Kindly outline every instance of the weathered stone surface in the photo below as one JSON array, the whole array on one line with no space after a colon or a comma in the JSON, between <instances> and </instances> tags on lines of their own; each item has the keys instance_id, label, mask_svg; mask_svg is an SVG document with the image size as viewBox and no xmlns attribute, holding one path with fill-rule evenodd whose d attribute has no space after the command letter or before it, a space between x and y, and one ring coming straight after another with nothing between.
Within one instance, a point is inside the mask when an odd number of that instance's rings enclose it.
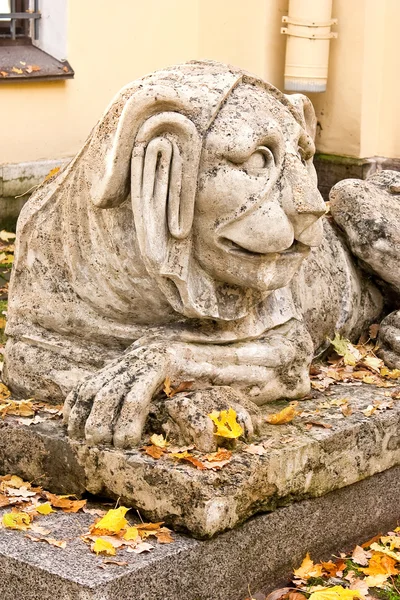
<instances>
[{"instance_id":1,"label":"weathered stone surface","mask_svg":"<svg viewBox=\"0 0 400 600\"><path fill-rule=\"evenodd\" d=\"M0 430L0 470L17 474L31 481L40 479L41 484L52 491L80 493L85 489L92 493L121 499L123 503L138 508L143 515L152 520L163 520L176 529L185 529L195 536L207 537L231 528L258 512L273 510L277 507L307 497L320 496L332 490L346 486L400 463L400 401L390 410L376 412L369 418L360 411L377 399L387 401L384 390L368 386L337 385L332 395L302 402L299 407L305 412L290 424L276 426L263 423L258 441L267 441L267 452L261 456L250 454L239 444L230 463L218 471L203 471L167 458L156 460L137 450L124 451L109 447L89 447L81 442L68 440L60 422L53 420L25 427L15 423L15 419L7 417ZM339 407L323 408L315 413L323 398L324 402L343 397L348 398L353 414L345 418ZM263 415L282 409L283 403L274 403L263 408ZM325 423L330 429L320 426L306 427L308 421Z\"/></svg>"},{"instance_id":2,"label":"weathered stone surface","mask_svg":"<svg viewBox=\"0 0 400 600\"><path fill-rule=\"evenodd\" d=\"M60 513L41 518L40 522L50 529L52 538L68 540L67 547L63 550L41 543L35 543L25 538L23 532L0 529L0 595L3 600L113 600L242 600L248 596L248 585L253 595L262 588L266 591L286 582L292 569L300 564L308 550L314 559L325 559L370 538L379 531L388 531L399 522L400 467L395 468L319 498L298 502L269 514L258 516L232 531L208 541L198 541L174 533L175 543L165 546L157 545L153 553L137 555L120 552L116 559L128 562L128 566L109 565L101 569L103 559L92 554L79 538L93 520L92 516L85 514L68 515Z\"/></svg>"}]
</instances>

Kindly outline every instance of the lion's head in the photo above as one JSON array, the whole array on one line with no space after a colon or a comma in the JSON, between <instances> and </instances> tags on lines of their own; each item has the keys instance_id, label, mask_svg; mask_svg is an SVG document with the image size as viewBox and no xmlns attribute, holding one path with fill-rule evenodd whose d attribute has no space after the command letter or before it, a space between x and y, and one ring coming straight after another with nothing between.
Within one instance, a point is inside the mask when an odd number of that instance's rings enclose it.
<instances>
[{"instance_id":1,"label":"lion's head","mask_svg":"<svg viewBox=\"0 0 400 600\"><path fill-rule=\"evenodd\" d=\"M113 102L96 128L86 149L87 176L93 204L106 209L117 206L131 194L136 232L144 264L176 311L190 317L204 317L228 320L241 318L256 304L274 290L287 286L311 247L321 242L322 228L319 218L326 210L317 188L315 171L313 166L315 118L310 101L299 95L287 97L270 85L245 72L214 62L193 62L155 73L124 88Z\"/></svg>"}]
</instances>

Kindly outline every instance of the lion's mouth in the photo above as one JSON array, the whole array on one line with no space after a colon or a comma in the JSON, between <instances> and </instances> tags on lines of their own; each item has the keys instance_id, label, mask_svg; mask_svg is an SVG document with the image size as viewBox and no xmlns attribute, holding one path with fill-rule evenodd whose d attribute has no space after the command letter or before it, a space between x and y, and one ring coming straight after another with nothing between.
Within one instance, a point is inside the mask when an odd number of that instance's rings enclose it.
<instances>
[{"instance_id":1,"label":"lion's mouth","mask_svg":"<svg viewBox=\"0 0 400 600\"><path fill-rule=\"evenodd\" d=\"M249 250L227 238L220 238L220 242L229 253L241 256L244 258L261 260L267 258L277 258L280 256L287 257L285 256L298 257L308 253L309 247L295 240L293 244L290 247L283 251L278 252L262 253Z\"/></svg>"}]
</instances>

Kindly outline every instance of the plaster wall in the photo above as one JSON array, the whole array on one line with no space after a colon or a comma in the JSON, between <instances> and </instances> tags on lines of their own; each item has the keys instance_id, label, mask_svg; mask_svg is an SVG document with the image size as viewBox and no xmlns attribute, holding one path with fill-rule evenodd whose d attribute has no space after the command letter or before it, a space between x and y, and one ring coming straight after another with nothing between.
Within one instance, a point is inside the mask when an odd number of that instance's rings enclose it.
<instances>
[{"instance_id":1,"label":"plaster wall","mask_svg":"<svg viewBox=\"0 0 400 600\"><path fill-rule=\"evenodd\" d=\"M240 0L148 0L120 0L117 7L110 6L109 0L68 0L67 57L76 72L75 79L62 82L0 82L0 112L8 117L2 119L2 139L7 141L0 146L0 164L68 157L77 152L115 93L129 81L163 66L196 58L208 58L230 62L260 75L282 89L286 38L280 34L281 17L287 13L288 0L250 0L245 4ZM396 100L400 92L400 79L396 76L400 66L397 25L400 19L400 0L333 0L333 16L339 18L338 39L331 42L328 88L326 93L309 95L315 105L320 126L317 141L318 151L357 157L378 155L400 157L400 124L396 112ZM60 16L65 6L65 0L50 0L56 9ZM42 0L44 9L49 0Z\"/></svg>"}]
</instances>

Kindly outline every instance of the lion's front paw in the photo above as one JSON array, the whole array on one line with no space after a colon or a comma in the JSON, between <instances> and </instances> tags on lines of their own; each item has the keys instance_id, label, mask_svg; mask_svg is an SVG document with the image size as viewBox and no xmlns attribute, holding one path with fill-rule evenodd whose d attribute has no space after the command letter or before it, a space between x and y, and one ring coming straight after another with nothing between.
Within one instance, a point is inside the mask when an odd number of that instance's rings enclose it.
<instances>
[{"instance_id":1,"label":"lion's front paw","mask_svg":"<svg viewBox=\"0 0 400 600\"><path fill-rule=\"evenodd\" d=\"M214 411L234 409L237 415L237 419L243 430L243 437L250 439L259 425L259 408L251 402L246 401L242 395L228 386L217 386L211 388L184 394L179 394L165 402L165 408L170 418L164 425L164 429L169 437L187 445L194 444L198 450L205 452L215 451L222 440L214 432L215 428L213 422L208 415Z\"/></svg>"},{"instance_id":2,"label":"lion's front paw","mask_svg":"<svg viewBox=\"0 0 400 600\"><path fill-rule=\"evenodd\" d=\"M149 351L144 355L129 353L83 381L71 391L66 400L64 410L64 419L68 426L69 437L77 439L85 439L90 445L110 444L122 448L130 448L139 444L152 397L160 387L167 373L167 360L164 354L154 351Z\"/></svg>"}]
</instances>

